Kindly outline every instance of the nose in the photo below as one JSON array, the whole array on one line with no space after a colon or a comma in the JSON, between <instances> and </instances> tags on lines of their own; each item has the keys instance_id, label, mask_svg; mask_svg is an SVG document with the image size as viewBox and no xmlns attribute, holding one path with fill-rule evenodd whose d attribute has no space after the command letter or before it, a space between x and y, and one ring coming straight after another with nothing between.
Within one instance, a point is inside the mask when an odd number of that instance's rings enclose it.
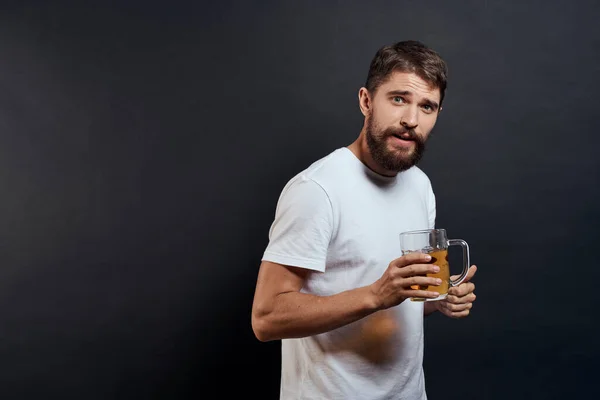
<instances>
[{"instance_id":1,"label":"nose","mask_svg":"<svg viewBox=\"0 0 600 400\"><path fill-rule=\"evenodd\" d=\"M402 126L408 129L415 129L418 125L418 112L417 107L412 106L406 107L402 116L400 122Z\"/></svg>"}]
</instances>

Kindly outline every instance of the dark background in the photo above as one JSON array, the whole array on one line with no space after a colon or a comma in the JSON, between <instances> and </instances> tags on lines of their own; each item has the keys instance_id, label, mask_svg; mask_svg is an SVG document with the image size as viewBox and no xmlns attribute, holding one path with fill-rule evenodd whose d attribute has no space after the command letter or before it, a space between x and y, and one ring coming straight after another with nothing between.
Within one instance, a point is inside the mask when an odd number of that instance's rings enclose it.
<instances>
[{"instance_id":1,"label":"dark background","mask_svg":"<svg viewBox=\"0 0 600 400\"><path fill-rule=\"evenodd\" d=\"M0 397L4 399L69 398L86 399L172 399L253 397L276 400L279 390L279 342L259 343L250 328L250 311L256 275L280 190L290 177L316 159L354 140L363 124L356 97L377 47L404 39L419 39L441 53L450 69L447 99L421 166L431 178L438 200L438 226L471 244L478 298L470 318L455 321L438 314L427 319L425 368L430 399L576 399L596 391L594 367L600 355L596 299L600 276L594 252L599 243L599 122L597 114L600 73L599 7L592 1L490 1L385 1L55 2L1 3L0 29Z\"/></svg>"}]
</instances>

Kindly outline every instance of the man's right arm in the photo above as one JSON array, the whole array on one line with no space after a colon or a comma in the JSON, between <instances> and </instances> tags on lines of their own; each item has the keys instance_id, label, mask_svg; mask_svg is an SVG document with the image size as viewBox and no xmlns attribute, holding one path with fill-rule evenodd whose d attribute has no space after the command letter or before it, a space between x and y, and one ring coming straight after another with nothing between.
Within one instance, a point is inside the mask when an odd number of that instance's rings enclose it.
<instances>
[{"instance_id":1,"label":"man's right arm","mask_svg":"<svg viewBox=\"0 0 600 400\"><path fill-rule=\"evenodd\" d=\"M308 273L318 273L301 268L285 266L271 262L263 261L259 271L252 309L252 328L257 338L262 341L304 337L323 333L351 323L377 311L395 306L409 297L436 297L439 293L413 289L413 285L427 286L442 284L440 279L424 276L428 273L437 273L440 267L428 263L431 256L421 253L411 253L392 261L381 277L370 285L349 290L328 296L318 296L300 292Z\"/></svg>"},{"instance_id":2,"label":"man's right arm","mask_svg":"<svg viewBox=\"0 0 600 400\"><path fill-rule=\"evenodd\" d=\"M320 273L301 268L284 266L273 262L263 261L260 266L252 310L252 328L257 338L261 341L267 341L288 338L296 338L314 335L332 330L360 319L380 309L382 305L372 287L368 286L346 291L330 296L318 296L300 292L307 275L311 273Z\"/></svg>"},{"instance_id":3,"label":"man's right arm","mask_svg":"<svg viewBox=\"0 0 600 400\"><path fill-rule=\"evenodd\" d=\"M286 187L279 200L274 221L269 234L269 243L259 269L252 310L252 327L257 338L262 341L309 336L329 331L359 319L375 311L378 306L376 299L368 287L355 289L330 296L323 297L300 292L309 274L323 273L329 245L334 228L334 215L331 202L325 190L313 180L304 177L296 179Z\"/></svg>"}]
</instances>

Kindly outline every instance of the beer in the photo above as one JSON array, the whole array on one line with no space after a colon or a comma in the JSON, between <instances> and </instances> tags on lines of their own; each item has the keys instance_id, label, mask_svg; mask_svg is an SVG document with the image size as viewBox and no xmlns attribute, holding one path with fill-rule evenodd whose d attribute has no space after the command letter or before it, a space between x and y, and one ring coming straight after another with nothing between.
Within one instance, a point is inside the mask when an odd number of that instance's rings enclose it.
<instances>
[{"instance_id":1,"label":"beer","mask_svg":"<svg viewBox=\"0 0 600 400\"><path fill-rule=\"evenodd\" d=\"M441 295L446 295L449 288L450 274L449 270L448 253L448 249L443 249L441 250L437 249L428 253L431 257L431 261L428 263L437 265L441 270L437 273L427 274L428 277L438 278L442 280L442 283L438 286L416 285L412 285L411 288L415 290L421 290L437 292ZM413 301L423 301L424 299L415 298Z\"/></svg>"},{"instance_id":2,"label":"beer","mask_svg":"<svg viewBox=\"0 0 600 400\"><path fill-rule=\"evenodd\" d=\"M432 258L429 263L439 266L440 272L433 274L427 274L428 277L438 278L443 281L439 286L419 285L414 285L410 287L414 290L420 290L440 293L437 298L415 298L411 297L411 301L434 301L446 298L449 288L461 284L467 276L470 265L470 260L469 247L466 241L459 239L448 239L445 229L426 229L424 230L407 231L400 233L400 245L403 256L410 253L419 252L429 254ZM463 250L463 266L462 273L455 279L451 280L448 258L448 247L455 245L460 245Z\"/></svg>"}]
</instances>

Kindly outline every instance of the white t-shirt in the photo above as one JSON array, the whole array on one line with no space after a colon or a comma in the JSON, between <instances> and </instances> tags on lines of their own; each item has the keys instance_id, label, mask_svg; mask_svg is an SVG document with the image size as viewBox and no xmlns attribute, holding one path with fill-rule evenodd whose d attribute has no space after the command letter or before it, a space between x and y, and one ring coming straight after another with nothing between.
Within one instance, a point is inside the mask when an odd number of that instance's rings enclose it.
<instances>
[{"instance_id":1,"label":"white t-shirt","mask_svg":"<svg viewBox=\"0 0 600 400\"><path fill-rule=\"evenodd\" d=\"M371 284L380 278L392 260L401 256L399 234L404 231L433 228L436 214L435 199L428 177L418 168L414 167L391 178L382 176L369 169L347 148L343 146L315 162L288 182L280 195L263 260L313 270L301 291L324 296ZM379 312L332 331L309 337L282 340L281 399L358 400L397 399L426 400L423 369L423 303L406 300L398 306ZM377 331L381 340L368 339Z\"/></svg>"}]
</instances>

